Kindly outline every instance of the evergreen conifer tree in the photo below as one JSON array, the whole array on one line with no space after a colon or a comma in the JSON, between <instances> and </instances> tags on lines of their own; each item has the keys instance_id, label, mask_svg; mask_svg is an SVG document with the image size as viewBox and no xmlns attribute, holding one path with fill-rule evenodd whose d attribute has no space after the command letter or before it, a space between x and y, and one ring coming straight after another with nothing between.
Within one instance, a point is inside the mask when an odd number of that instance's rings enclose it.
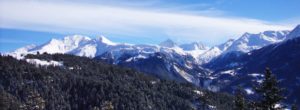
<instances>
[{"instance_id":1,"label":"evergreen conifer tree","mask_svg":"<svg viewBox=\"0 0 300 110\"><path fill-rule=\"evenodd\" d=\"M246 108L246 102L244 97L244 93L241 87L242 86L238 86L238 89L236 90L234 104L235 102L235 110L245 110Z\"/></svg>"},{"instance_id":2,"label":"evergreen conifer tree","mask_svg":"<svg viewBox=\"0 0 300 110\"><path fill-rule=\"evenodd\" d=\"M276 76L272 75L271 70L268 68L266 68L264 76L264 79L262 83L256 88L255 89L257 93L260 93L262 99L261 100L257 105L264 110L273 110L282 109L279 107L275 107L275 105L280 103L281 100L285 98L281 95L283 91L283 89L278 86L279 82L275 77Z\"/></svg>"},{"instance_id":3,"label":"evergreen conifer tree","mask_svg":"<svg viewBox=\"0 0 300 110\"><path fill-rule=\"evenodd\" d=\"M296 104L296 103L292 105L291 110L298 110L298 108Z\"/></svg>"}]
</instances>

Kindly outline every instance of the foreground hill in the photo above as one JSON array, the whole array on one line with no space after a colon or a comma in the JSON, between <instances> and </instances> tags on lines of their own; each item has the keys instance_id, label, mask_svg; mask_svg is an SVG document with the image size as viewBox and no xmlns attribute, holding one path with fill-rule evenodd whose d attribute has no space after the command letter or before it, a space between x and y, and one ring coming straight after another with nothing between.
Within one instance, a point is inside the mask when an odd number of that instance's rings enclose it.
<instances>
[{"instance_id":1,"label":"foreground hill","mask_svg":"<svg viewBox=\"0 0 300 110\"><path fill-rule=\"evenodd\" d=\"M27 55L24 59L18 60L9 56L1 56L0 59L0 104L1 110L10 109L27 109L31 110L35 109L58 110L74 109L83 110L81 109L90 110L108 109L112 108L117 110L124 109L134 109L138 110L155 109L175 109L182 110L210 108L228 109L232 109L233 105L232 96L220 93L214 93L202 90L195 87L190 84L184 83L179 83L172 81L160 80L156 78L139 73L130 69L122 68L101 63L88 58L69 55L56 54L52 55L46 54L40 55Z\"/></svg>"}]
</instances>

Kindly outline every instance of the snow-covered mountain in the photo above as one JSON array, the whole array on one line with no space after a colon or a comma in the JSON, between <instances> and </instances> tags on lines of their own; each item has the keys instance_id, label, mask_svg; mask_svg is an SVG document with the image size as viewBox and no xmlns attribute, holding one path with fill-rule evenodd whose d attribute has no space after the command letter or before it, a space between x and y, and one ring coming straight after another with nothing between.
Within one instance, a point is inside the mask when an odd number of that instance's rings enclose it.
<instances>
[{"instance_id":1,"label":"snow-covered mountain","mask_svg":"<svg viewBox=\"0 0 300 110\"><path fill-rule=\"evenodd\" d=\"M288 36L289 31L265 31L260 33L254 34L246 33L242 35L242 36L232 43L232 44L227 50L226 48L226 52L238 51L246 53L252 50L258 49L267 45L274 43L280 42L286 39L287 34Z\"/></svg>"},{"instance_id":2,"label":"snow-covered mountain","mask_svg":"<svg viewBox=\"0 0 300 110\"><path fill-rule=\"evenodd\" d=\"M113 48L109 50L103 54L96 57L95 59L122 66L131 68L162 78L166 79L170 79L180 81L185 81L190 82L196 85L199 85L199 76L204 75L209 72L204 69L198 65L195 59L189 52L196 51L200 50L198 48L193 50L187 51L180 47L174 42L171 40L167 40L157 45L132 45L129 47L117 48Z\"/></svg>"},{"instance_id":3,"label":"snow-covered mountain","mask_svg":"<svg viewBox=\"0 0 300 110\"><path fill-rule=\"evenodd\" d=\"M203 44L199 42L191 42L193 43L181 44L180 46L183 50L187 51L200 50L207 50L208 47L207 47Z\"/></svg>"},{"instance_id":4,"label":"snow-covered mountain","mask_svg":"<svg viewBox=\"0 0 300 110\"><path fill-rule=\"evenodd\" d=\"M220 55L225 51L227 50L227 48L231 46L234 41L234 39L229 39L229 40L222 44L215 46L211 48L199 55L198 55L197 59L200 61L197 61L201 64L207 63L213 59L214 58Z\"/></svg>"},{"instance_id":5,"label":"snow-covered mountain","mask_svg":"<svg viewBox=\"0 0 300 110\"><path fill-rule=\"evenodd\" d=\"M287 39L291 39L297 37L299 37L300 35L300 24L296 26L290 33L287 37Z\"/></svg>"},{"instance_id":6,"label":"snow-covered mountain","mask_svg":"<svg viewBox=\"0 0 300 110\"><path fill-rule=\"evenodd\" d=\"M244 53L253 50L258 49L264 46L282 41L286 39L286 35L290 32L286 31L266 31L261 33L255 34L246 33L236 40L231 39L224 43L210 48L200 43L196 42L180 45L169 39L160 43L159 45L146 45L140 44L138 45L122 43L115 43L102 36L95 38L90 38L86 36L79 35L67 36L62 39L53 39L46 43L38 46L32 45L18 49L10 54L11 55L21 59L24 54L33 54L46 52L51 54L56 53L71 54L80 56L84 56L107 62L108 63L119 65L136 69L146 73L152 74L159 77L164 78L177 80L191 82L197 85L200 83L199 78L209 77L209 71L200 65L210 62L213 59L231 52L236 52L236 51Z\"/></svg>"},{"instance_id":7,"label":"snow-covered mountain","mask_svg":"<svg viewBox=\"0 0 300 110\"><path fill-rule=\"evenodd\" d=\"M161 78L177 80L190 82L198 85L199 81L198 79L199 75L207 73L205 70L198 66L196 61L192 54L193 54L199 51L203 51L207 48L202 44L186 44L182 46L187 48L182 48L173 41L169 39L163 42L158 45L135 45L131 44L115 43L102 36L93 39L86 36L75 35L73 36L67 36L62 39L53 39L43 45L37 46L32 45L28 46L18 49L10 54L11 55L20 58L25 54L31 54L44 53L44 52L52 54L54 53L71 54L80 56L84 56L92 58L97 57L94 59L105 61L108 63L119 65L136 69L147 73L152 74ZM148 65L161 65L159 66L152 66L152 68ZM194 46L194 48L188 48L187 50L188 46Z\"/></svg>"},{"instance_id":8,"label":"snow-covered mountain","mask_svg":"<svg viewBox=\"0 0 300 110\"><path fill-rule=\"evenodd\" d=\"M46 42L45 44L32 49L29 51L35 51L51 53L66 53L70 52L75 49L79 47L81 47L88 43L91 39L85 36L75 35L73 36L68 36L61 40L55 39L50 40L47 44Z\"/></svg>"},{"instance_id":9,"label":"snow-covered mountain","mask_svg":"<svg viewBox=\"0 0 300 110\"><path fill-rule=\"evenodd\" d=\"M179 45L173 41L169 39L160 43L159 45L137 45L127 44L115 43L102 36L92 39L86 36L76 35L71 36L67 36L62 39L53 39L46 43L42 45L38 46L33 46L33 45L21 48L11 53L15 56L20 56L20 54L33 53L39 52L41 53L45 52L50 53L55 53L74 54L74 55L90 57L92 58L103 54L107 52L113 53L113 57L116 59L122 55L130 53L131 54L142 53L140 54L160 52L166 53L174 51L179 54L184 55L189 55L193 57L197 63L202 64L206 63L219 56L230 52L237 51L245 53L255 49L258 49L262 47L267 45L285 40L287 35L290 31L266 31L257 34L253 34L247 33L243 34L239 39L235 40L231 39L224 43L220 45L214 46L210 48L200 43L196 42L185 44ZM297 32L292 32L292 34L297 34Z\"/></svg>"},{"instance_id":10,"label":"snow-covered mountain","mask_svg":"<svg viewBox=\"0 0 300 110\"><path fill-rule=\"evenodd\" d=\"M211 77L214 77L209 86L218 87L220 91L226 91L232 93L237 86L241 86L244 88L252 88L252 86L256 84L261 83L263 77L264 77L263 73L266 67L270 68L274 74L280 81L280 85L286 89L285 91L287 98L286 102L291 103L295 100L299 100L300 84L300 73L299 75L300 67L300 59L299 61L300 53L300 35L292 33L293 32L299 32L300 28L296 28L288 35L292 37L281 42L268 45L256 50L253 50L247 53L243 53L237 56L236 54L232 53L228 53L222 57L218 57L214 60L202 66L211 70L215 70L211 73ZM252 95L251 90L248 90L248 95Z\"/></svg>"},{"instance_id":11,"label":"snow-covered mountain","mask_svg":"<svg viewBox=\"0 0 300 110\"><path fill-rule=\"evenodd\" d=\"M33 54L38 53L36 52L42 53L46 52L51 54L55 53L72 54L80 56L93 57L100 55L105 52L115 47L127 47L131 45L123 44L118 44L113 42L109 40L103 36L98 37L94 39L92 39L86 36L78 35L74 35L72 36L67 36L62 39L53 39L46 43L39 46L36 46L32 45L21 48L11 53L12 54L16 55L25 54L29 54L29 53Z\"/></svg>"},{"instance_id":12,"label":"snow-covered mountain","mask_svg":"<svg viewBox=\"0 0 300 110\"><path fill-rule=\"evenodd\" d=\"M165 48L160 48L160 50L156 52L145 52L143 51L133 52L130 50L122 50L123 52L117 57L114 56L117 55L113 53L117 51L109 51L104 54L100 55L94 59L104 61L109 63L131 68L162 78L166 79L170 79L180 81L185 81L190 82L197 85L199 84L199 79L197 78L201 75L204 75L209 72L197 65L194 58L191 56L187 54L181 54L171 49Z\"/></svg>"},{"instance_id":13,"label":"snow-covered mountain","mask_svg":"<svg viewBox=\"0 0 300 110\"><path fill-rule=\"evenodd\" d=\"M142 72L164 79L169 79L184 82L189 82L213 91L223 91L232 92L238 84L242 84L249 95L253 94L250 85L254 83L259 83L264 76L260 74L266 66L273 68L273 72L278 73L279 78L284 81L284 85L289 88L291 94L296 95L299 93L300 77L298 73L300 61L297 59L300 54L299 50L300 24L295 29L290 32L288 31L266 31L254 34L246 33L237 39L230 39L224 43L210 48L200 43L196 42L180 45L169 39L157 45L146 45L140 44L138 45L122 43L115 43L102 36L95 38L90 38L86 36L77 35L71 36L67 36L62 39L53 39L46 43L38 46L32 45L20 48L9 54L18 58L22 58L24 54L51 53L59 53L90 57L99 60L112 64L135 69Z\"/></svg>"},{"instance_id":14,"label":"snow-covered mountain","mask_svg":"<svg viewBox=\"0 0 300 110\"><path fill-rule=\"evenodd\" d=\"M164 41L159 44L159 46L164 47L172 48L173 47L178 47L177 43L176 43L170 39L168 39Z\"/></svg>"},{"instance_id":15,"label":"snow-covered mountain","mask_svg":"<svg viewBox=\"0 0 300 110\"><path fill-rule=\"evenodd\" d=\"M247 33L244 34L236 40L231 39L220 45L215 46L211 48L202 54L199 55L198 58L200 64L208 63L209 62L213 59L217 57L225 55L228 53L234 52L237 53L246 53L253 50L259 49L263 47L271 44L280 42L287 39L287 35L289 34L289 31L266 31L255 34Z\"/></svg>"},{"instance_id":16,"label":"snow-covered mountain","mask_svg":"<svg viewBox=\"0 0 300 110\"><path fill-rule=\"evenodd\" d=\"M203 54L205 52L210 48L208 47L203 44L199 42L191 42L193 43L181 44L180 47L181 48L188 54L189 54L195 58L198 63L198 59L199 55Z\"/></svg>"},{"instance_id":17,"label":"snow-covered mountain","mask_svg":"<svg viewBox=\"0 0 300 110\"><path fill-rule=\"evenodd\" d=\"M17 54L21 53L19 54L24 53L26 53L30 50L37 47L36 45L32 44L30 45L26 45L28 46L22 47L20 48L15 50L13 53Z\"/></svg>"}]
</instances>

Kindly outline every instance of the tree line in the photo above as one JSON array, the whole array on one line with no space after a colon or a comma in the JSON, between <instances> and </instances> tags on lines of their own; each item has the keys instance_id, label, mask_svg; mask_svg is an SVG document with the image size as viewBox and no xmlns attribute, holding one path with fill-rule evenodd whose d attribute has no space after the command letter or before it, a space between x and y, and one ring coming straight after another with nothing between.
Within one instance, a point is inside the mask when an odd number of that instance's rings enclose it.
<instances>
[{"instance_id":1,"label":"tree line","mask_svg":"<svg viewBox=\"0 0 300 110\"><path fill-rule=\"evenodd\" d=\"M47 61L51 61L51 60L63 62L63 66L46 66L31 64L28 63L24 60L18 60L10 56L0 56L0 109L3 110L83 110L109 110L113 109L118 110L178 110L209 109L211 107L218 109L233 109L234 105L233 101L234 97L225 93L215 93L198 88L188 83L180 83L173 81L159 79L136 71L131 69L110 65L84 57L80 57L72 55L54 54L52 55L44 53L46 54L30 55L25 56L26 59L38 59ZM194 91L201 91L204 95L198 94Z\"/></svg>"}]
</instances>

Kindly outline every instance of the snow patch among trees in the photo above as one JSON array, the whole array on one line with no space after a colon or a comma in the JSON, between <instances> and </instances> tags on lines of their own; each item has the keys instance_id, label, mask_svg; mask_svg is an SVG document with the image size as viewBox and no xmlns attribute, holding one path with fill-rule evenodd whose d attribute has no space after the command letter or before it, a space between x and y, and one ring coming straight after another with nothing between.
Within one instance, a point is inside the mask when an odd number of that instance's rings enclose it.
<instances>
[{"instance_id":1,"label":"snow patch among trees","mask_svg":"<svg viewBox=\"0 0 300 110\"><path fill-rule=\"evenodd\" d=\"M50 66L48 65L57 66L63 66L63 62L54 61L50 60L52 61L48 61L37 59L26 59L26 62L33 64L35 64L37 66L41 65L42 66Z\"/></svg>"}]
</instances>

